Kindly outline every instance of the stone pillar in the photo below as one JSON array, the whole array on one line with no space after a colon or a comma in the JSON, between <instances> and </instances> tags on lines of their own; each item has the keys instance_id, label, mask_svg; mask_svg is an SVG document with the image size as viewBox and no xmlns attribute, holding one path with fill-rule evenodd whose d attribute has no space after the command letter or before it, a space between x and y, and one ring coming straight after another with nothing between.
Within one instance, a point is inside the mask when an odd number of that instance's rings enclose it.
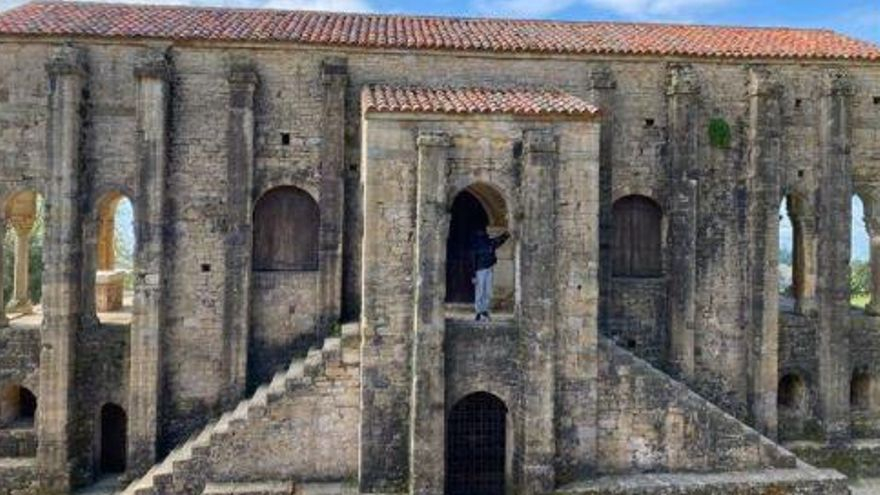
<instances>
[{"instance_id":1,"label":"stone pillar","mask_svg":"<svg viewBox=\"0 0 880 495\"><path fill-rule=\"evenodd\" d=\"M598 121L589 126L589 132L581 132L586 126L560 132L556 209L557 250L555 255L557 320L556 325L556 424L557 446L556 483L560 485L590 476L597 464L598 394L598 310L599 288L598 270L599 252L599 233L596 228L600 217L600 157L601 127Z\"/></svg>"},{"instance_id":2,"label":"stone pillar","mask_svg":"<svg viewBox=\"0 0 880 495\"><path fill-rule=\"evenodd\" d=\"M865 309L868 314L874 316L880 316L880 212L874 202L878 200L873 197L864 202L865 216L865 223L870 243L870 250L869 259L871 275L871 297L869 302Z\"/></svg>"},{"instance_id":3,"label":"stone pillar","mask_svg":"<svg viewBox=\"0 0 880 495\"><path fill-rule=\"evenodd\" d=\"M76 333L81 328L83 302L82 283L82 224L80 198L82 107L87 74L83 53L74 47L64 46L56 50L47 66L49 80L47 142L48 184L46 202L43 289L43 317L40 368L37 465L40 473L40 493L67 493L70 488L71 469L70 460L71 417L74 388L74 346Z\"/></svg>"},{"instance_id":4,"label":"stone pillar","mask_svg":"<svg viewBox=\"0 0 880 495\"><path fill-rule=\"evenodd\" d=\"M748 288L747 349L748 382L747 397L750 422L755 428L771 438L775 438L777 427L778 345L778 262L781 144L781 124L780 89L766 68L756 66L748 69L748 88L749 119L747 135L748 159L747 187L749 195L747 222L747 232L749 243L748 277L746 283Z\"/></svg>"},{"instance_id":5,"label":"stone pillar","mask_svg":"<svg viewBox=\"0 0 880 495\"><path fill-rule=\"evenodd\" d=\"M31 235L35 219L31 217L14 217L9 219L15 234L14 277L14 288L12 298L8 304L7 309L8 313L33 314L33 305L30 299L29 292L30 258L30 247Z\"/></svg>"},{"instance_id":6,"label":"stone pillar","mask_svg":"<svg viewBox=\"0 0 880 495\"><path fill-rule=\"evenodd\" d=\"M558 155L556 138L550 131L525 131L523 142L523 164L521 198L523 210L520 251L521 294L519 312L517 320L523 359L523 383L521 411L518 427L523 429L520 437L521 457L519 493L531 494L551 492L555 485L555 463L556 441L554 422L555 398L556 280L554 264L548 262L556 256L556 227L552 219L556 218L555 188L558 171Z\"/></svg>"},{"instance_id":7,"label":"stone pillar","mask_svg":"<svg viewBox=\"0 0 880 495\"><path fill-rule=\"evenodd\" d=\"M668 311L670 343L669 364L673 372L685 380L693 379L694 369L694 341L696 269L696 227L698 150L699 146L698 138L702 130L699 126L699 86L696 75L689 65L672 65L669 70L667 92L670 161L667 184L668 190L667 212L668 224L667 244L668 262Z\"/></svg>"},{"instance_id":8,"label":"stone pillar","mask_svg":"<svg viewBox=\"0 0 880 495\"><path fill-rule=\"evenodd\" d=\"M613 72L607 67L601 67L591 71L589 78L590 92L590 99L602 112L602 121L599 148L599 240L599 267L598 271L599 289L599 328L607 328L609 296L613 281L611 261L612 227L612 195L613 145L614 137L613 133L616 84Z\"/></svg>"},{"instance_id":9,"label":"stone pillar","mask_svg":"<svg viewBox=\"0 0 880 495\"><path fill-rule=\"evenodd\" d=\"M134 272L135 280L130 346L129 423L128 467L130 476L139 476L146 472L156 460L156 444L158 436L158 411L160 406L162 301L164 244L163 237L165 176L167 167L168 76L168 69L164 51L150 51L140 60L134 72L137 84L137 130L136 153L138 168L135 203L136 247Z\"/></svg>"},{"instance_id":10,"label":"stone pillar","mask_svg":"<svg viewBox=\"0 0 880 495\"><path fill-rule=\"evenodd\" d=\"M847 439L849 435L849 382L851 372L849 362L849 323L850 299L849 278L852 186L851 179L851 133L850 110L853 93L851 82L846 74L831 70L825 76L819 112L819 151L820 163L817 198L818 266L817 282L818 374L819 409L827 440L834 442Z\"/></svg>"},{"instance_id":11,"label":"stone pillar","mask_svg":"<svg viewBox=\"0 0 880 495\"><path fill-rule=\"evenodd\" d=\"M255 145L255 124L254 115L255 93L258 82L258 77L255 66L247 59L232 62L228 78L230 92L229 100L227 138L227 219L229 226L225 242L225 291L224 324L226 336L229 393L225 397L232 404L242 397L246 389L249 328L250 320L250 286L252 254L253 177Z\"/></svg>"},{"instance_id":12,"label":"stone pillar","mask_svg":"<svg viewBox=\"0 0 880 495\"><path fill-rule=\"evenodd\" d=\"M321 178L319 204L321 214L320 249L320 278L321 330L325 331L340 320L342 289L342 242L344 226L345 132L345 95L348 81L347 66L344 59L328 59L322 65L323 107L321 161Z\"/></svg>"},{"instance_id":13,"label":"stone pillar","mask_svg":"<svg viewBox=\"0 0 880 495\"><path fill-rule=\"evenodd\" d=\"M817 237L815 215L811 208L804 207L799 211L791 215L793 226L798 235L794 239L793 282L796 301L796 313L803 315L811 315L815 313L816 303L815 299L816 283L816 241Z\"/></svg>"},{"instance_id":14,"label":"stone pillar","mask_svg":"<svg viewBox=\"0 0 880 495\"><path fill-rule=\"evenodd\" d=\"M450 140L445 134L422 133L418 137L417 219L416 228L414 340L413 363L413 400L411 434L411 495L440 495L444 492L445 460L445 381L444 358L445 313L444 308L446 252L449 218L446 200L447 171Z\"/></svg>"}]
</instances>

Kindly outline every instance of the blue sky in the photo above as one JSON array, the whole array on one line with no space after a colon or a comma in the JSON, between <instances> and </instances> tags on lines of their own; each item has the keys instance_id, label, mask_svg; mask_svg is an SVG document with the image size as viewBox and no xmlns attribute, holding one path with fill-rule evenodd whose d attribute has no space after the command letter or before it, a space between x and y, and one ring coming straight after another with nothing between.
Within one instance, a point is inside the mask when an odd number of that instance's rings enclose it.
<instances>
[{"instance_id":1,"label":"blue sky","mask_svg":"<svg viewBox=\"0 0 880 495\"><path fill-rule=\"evenodd\" d=\"M880 0L422 0L415 2L404 0L125 0L134 3L153 3L249 7L294 8L380 12L385 13L409 13L472 16L496 16L542 18L569 20L624 20L799 27L821 27L830 28L860 38L880 43ZM0 10L21 4L27 0L0 0Z\"/></svg>"}]
</instances>

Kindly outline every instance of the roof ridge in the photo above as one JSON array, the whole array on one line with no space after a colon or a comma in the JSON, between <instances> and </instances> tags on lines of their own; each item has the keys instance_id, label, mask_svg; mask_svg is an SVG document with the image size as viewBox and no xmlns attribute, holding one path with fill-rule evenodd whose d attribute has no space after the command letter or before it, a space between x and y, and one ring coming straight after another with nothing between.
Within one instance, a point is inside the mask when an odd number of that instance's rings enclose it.
<instances>
[{"instance_id":1,"label":"roof ridge","mask_svg":"<svg viewBox=\"0 0 880 495\"><path fill-rule=\"evenodd\" d=\"M298 9L289 9L266 7L242 7L187 5L183 4L156 4L113 1L42 0L32 0L9 10L9 12L32 4L53 5L74 5L88 8L106 6L139 9L182 9L198 11L215 11L257 13L264 12L293 13L304 13L334 16L347 16L414 19L503 23L581 25L639 26L672 27L686 27L716 29L738 29L764 31L816 32L836 34L861 42L872 44L872 42L858 39L829 28L787 26L783 25L765 25L721 24L656 21L641 21L598 19L581 20L525 17L521 18L507 17L430 14L418 14L332 10Z\"/></svg>"}]
</instances>

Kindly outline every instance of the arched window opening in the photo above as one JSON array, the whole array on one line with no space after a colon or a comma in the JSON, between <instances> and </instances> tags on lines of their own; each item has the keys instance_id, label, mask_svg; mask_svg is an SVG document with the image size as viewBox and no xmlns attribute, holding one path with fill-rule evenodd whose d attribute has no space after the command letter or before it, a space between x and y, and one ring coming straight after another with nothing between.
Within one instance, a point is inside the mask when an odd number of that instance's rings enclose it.
<instances>
[{"instance_id":1,"label":"arched window opening","mask_svg":"<svg viewBox=\"0 0 880 495\"><path fill-rule=\"evenodd\" d=\"M777 397L778 406L783 409L795 411L801 411L804 409L806 400L806 387L801 377L795 374L786 374L780 379Z\"/></svg>"},{"instance_id":2,"label":"arched window opening","mask_svg":"<svg viewBox=\"0 0 880 495\"><path fill-rule=\"evenodd\" d=\"M100 472L105 474L125 472L126 467L127 443L127 416L123 408L115 404L109 403L102 406L100 413L100 439L99 444L100 452L99 456Z\"/></svg>"},{"instance_id":3,"label":"arched window opening","mask_svg":"<svg viewBox=\"0 0 880 495\"><path fill-rule=\"evenodd\" d=\"M120 193L111 193L104 196L97 204L97 244L96 263L97 267L95 296L96 300L96 310L103 313L120 311L131 306L133 285L132 272L134 264L135 242L133 205L130 200Z\"/></svg>"},{"instance_id":4,"label":"arched window opening","mask_svg":"<svg viewBox=\"0 0 880 495\"><path fill-rule=\"evenodd\" d=\"M872 286L871 279L870 256L870 241L865 222L866 214L863 202L858 195L854 195L852 201L851 242L850 271L850 300L853 307L864 308L870 303Z\"/></svg>"},{"instance_id":5,"label":"arched window opening","mask_svg":"<svg viewBox=\"0 0 880 495\"><path fill-rule=\"evenodd\" d=\"M871 406L871 396L872 380L869 373L862 371L855 371L852 376L851 380L850 395L850 405L853 410L869 410Z\"/></svg>"},{"instance_id":6,"label":"arched window opening","mask_svg":"<svg viewBox=\"0 0 880 495\"><path fill-rule=\"evenodd\" d=\"M20 428L33 428L35 419L37 407L37 398L30 390L25 387L15 385L11 385L4 388L0 394L0 425L5 427Z\"/></svg>"},{"instance_id":7,"label":"arched window opening","mask_svg":"<svg viewBox=\"0 0 880 495\"><path fill-rule=\"evenodd\" d=\"M632 195L616 200L613 205L612 264L614 277L658 277L662 275L662 249L661 234L663 213L658 204L645 196Z\"/></svg>"},{"instance_id":8,"label":"arched window opening","mask_svg":"<svg viewBox=\"0 0 880 495\"><path fill-rule=\"evenodd\" d=\"M5 303L5 314L17 318L41 312L39 306L42 294L44 219L43 211L44 207L42 197L33 190L14 194L6 202L3 209L6 230L2 248L3 264L3 299Z\"/></svg>"},{"instance_id":9,"label":"arched window opening","mask_svg":"<svg viewBox=\"0 0 880 495\"><path fill-rule=\"evenodd\" d=\"M508 231L507 207L503 196L492 186L482 183L475 183L459 192L454 198L450 210L450 222L447 240L446 269L446 302L474 304L475 290L474 282L477 268L474 243L478 233L485 232L492 238L496 238ZM497 262L493 269L492 298L491 304L492 309L511 310L514 302L514 243L508 240L499 246L496 251Z\"/></svg>"},{"instance_id":10,"label":"arched window opening","mask_svg":"<svg viewBox=\"0 0 880 495\"><path fill-rule=\"evenodd\" d=\"M781 297L780 308L805 314L811 311L814 305L814 299L816 282L815 267L816 242L814 217L810 206L804 198L794 193L783 198L779 211L778 288Z\"/></svg>"},{"instance_id":11,"label":"arched window opening","mask_svg":"<svg viewBox=\"0 0 880 495\"><path fill-rule=\"evenodd\" d=\"M778 289L780 294L783 298L793 300L794 296L794 281L795 233L795 228L791 220L789 213L791 209L789 205L789 200L787 196L782 201L779 212L779 247L778 254L779 258L778 262L779 278Z\"/></svg>"},{"instance_id":12,"label":"arched window opening","mask_svg":"<svg viewBox=\"0 0 880 495\"><path fill-rule=\"evenodd\" d=\"M447 423L446 460L446 494L451 495L503 495L505 491L505 476L507 453L507 407L500 399L489 393L479 392L467 396L454 405L449 415Z\"/></svg>"},{"instance_id":13,"label":"arched window opening","mask_svg":"<svg viewBox=\"0 0 880 495\"><path fill-rule=\"evenodd\" d=\"M262 196L256 204L254 213L253 256L253 271L309 271L318 270L320 214L318 205L308 193L296 187L285 186L273 189Z\"/></svg>"}]
</instances>

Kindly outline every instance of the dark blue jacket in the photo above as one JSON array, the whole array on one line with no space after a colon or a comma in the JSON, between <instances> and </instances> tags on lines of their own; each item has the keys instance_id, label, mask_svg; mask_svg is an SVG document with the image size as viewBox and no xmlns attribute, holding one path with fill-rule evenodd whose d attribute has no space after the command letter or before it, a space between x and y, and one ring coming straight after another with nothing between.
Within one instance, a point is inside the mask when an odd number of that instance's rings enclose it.
<instances>
[{"instance_id":1,"label":"dark blue jacket","mask_svg":"<svg viewBox=\"0 0 880 495\"><path fill-rule=\"evenodd\" d=\"M475 260L476 270L480 270L490 268L497 263L497 259L495 252L497 248L504 244L510 236L507 232L493 239L484 231L480 231L475 234L473 249Z\"/></svg>"}]
</instances>

